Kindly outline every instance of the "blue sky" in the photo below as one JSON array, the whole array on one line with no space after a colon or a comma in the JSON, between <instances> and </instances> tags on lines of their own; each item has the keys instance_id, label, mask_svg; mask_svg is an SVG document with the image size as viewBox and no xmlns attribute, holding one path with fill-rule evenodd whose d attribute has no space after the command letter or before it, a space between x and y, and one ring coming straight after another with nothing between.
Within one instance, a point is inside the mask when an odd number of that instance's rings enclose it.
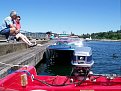
<instances>
[{"instance_id":1,"label":"blue sky","mask_svg":"<svg viewBox=\"0 0 121 91\"><path fill-rule=\"evenodd\" d=\"M112 30L117 30L121 24L120 15L120 0L0 0L0 24L1 24L4 18L8 16L11 10L16 10L21 17L22 18L21 22L23 31L24 30L34 32L43 32L52 31L57 33L61 33L64 31L66 31L68 33L72 32L76 34L89 33L96 32L100 32Z\"/></svg>"}]
</instances>

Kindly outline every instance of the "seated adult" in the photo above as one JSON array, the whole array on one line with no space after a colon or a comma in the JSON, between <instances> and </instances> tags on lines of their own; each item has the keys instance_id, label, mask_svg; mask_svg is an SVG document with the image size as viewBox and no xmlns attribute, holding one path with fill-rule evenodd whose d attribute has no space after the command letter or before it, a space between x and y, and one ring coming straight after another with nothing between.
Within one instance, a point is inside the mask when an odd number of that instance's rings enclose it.
<instances>
[{"instance_id":1,"label":"seated adult","mask_svg":"<svg viewBox=\"0 0 121 91\"><path fill-rule=\"evenodd\" d=\"M1 27L0 32L1 34L6 36L6 39L8 39L9 35L14 35L18 33L18 31L14 25L15 24L14 20L16 19L17 15L16 11L13 11L9 14L11 15L5 18Z\"/></svg>"}]
</instances>

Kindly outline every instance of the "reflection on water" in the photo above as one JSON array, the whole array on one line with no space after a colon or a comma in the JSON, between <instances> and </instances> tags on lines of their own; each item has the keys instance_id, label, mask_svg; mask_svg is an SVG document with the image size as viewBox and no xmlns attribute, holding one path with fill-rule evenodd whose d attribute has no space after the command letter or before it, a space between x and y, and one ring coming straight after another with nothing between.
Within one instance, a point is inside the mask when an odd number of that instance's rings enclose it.
<instances>
[{"instance_id":1,"label":"reflection on water","mask_svg":"<svg viewBox=\"0 0 121 91\"><path fill-rule=\"evenodd\" d=\"M85 45L91 47L92 49L93 55L93 59L95 62L94 66L92 68L93 72L97 74L99 73L100 74L117 74L121 75L121 42L111 42L95 41L88 41L90 42L85 42ZM72 69L72 66L70 65L65 66L61 65L46 66L46 64L40 64L42 65L38 66L37 70L39 75L69 75Z\"/></svg>"},{"instance_id":2,"label":"reflection on water","mask_svg":"<svg viewBox=\"0 0 121 91\"><path fill-rule=\"evenodd\" d=\"M46 66L48 65L42 63L39 67L39 68L36 69L39 70L39 72L38 70L39 75L70 75L70 73L72 70L72 65L66 65L68 66L64 65L57 65L59 66L55 65L50 65Z\"/></svg>"}]
</instances>

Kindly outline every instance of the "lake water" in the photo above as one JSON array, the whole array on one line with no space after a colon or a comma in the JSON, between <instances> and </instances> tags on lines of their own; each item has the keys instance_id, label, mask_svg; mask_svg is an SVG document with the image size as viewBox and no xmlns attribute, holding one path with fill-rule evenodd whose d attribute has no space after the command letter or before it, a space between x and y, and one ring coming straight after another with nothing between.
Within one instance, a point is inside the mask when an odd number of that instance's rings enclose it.
<instances>
[{"instance_id":1,"label":"lake water","mask_svg":"<svg viewBox=\"0 0 121 91\"><path fill-rule=\"evenodd\" d=\"M98 74L116 74L121 75L121 42L114 42L98 41L87 41L89 42L85 42L85 45L90 47L92 48L93 58L94 62L95 62L92 68L93 73ZM47 66L46 64L42 64L37 67L37 71L39 75L69 75L72 69L72 66L70 65L64 66L62 65L58 66L60 65L56 66L56 65L51 66Z\"/></svg>"}]
</instances>

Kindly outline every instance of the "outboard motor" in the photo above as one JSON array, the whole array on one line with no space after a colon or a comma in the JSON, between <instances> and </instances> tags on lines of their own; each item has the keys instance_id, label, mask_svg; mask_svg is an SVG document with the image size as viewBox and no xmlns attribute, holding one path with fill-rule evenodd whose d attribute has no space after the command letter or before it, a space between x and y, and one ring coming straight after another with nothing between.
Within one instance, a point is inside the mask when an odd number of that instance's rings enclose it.
<instances>
[{"instance_id":1,"label":"outboard motor","mask_svg":"<svg viewBox=\"0 0 121 91\"><path fill-rule=\"evenodd\" d=\"M74 54L72 62L71 62L73 66L73 70L71 75L77 77L81 77L88 76L89 73L91 68L94 63L94 61L92 59L92 52L90 47L77 47L74 52Z\"/></svg>"}]
</instances>

